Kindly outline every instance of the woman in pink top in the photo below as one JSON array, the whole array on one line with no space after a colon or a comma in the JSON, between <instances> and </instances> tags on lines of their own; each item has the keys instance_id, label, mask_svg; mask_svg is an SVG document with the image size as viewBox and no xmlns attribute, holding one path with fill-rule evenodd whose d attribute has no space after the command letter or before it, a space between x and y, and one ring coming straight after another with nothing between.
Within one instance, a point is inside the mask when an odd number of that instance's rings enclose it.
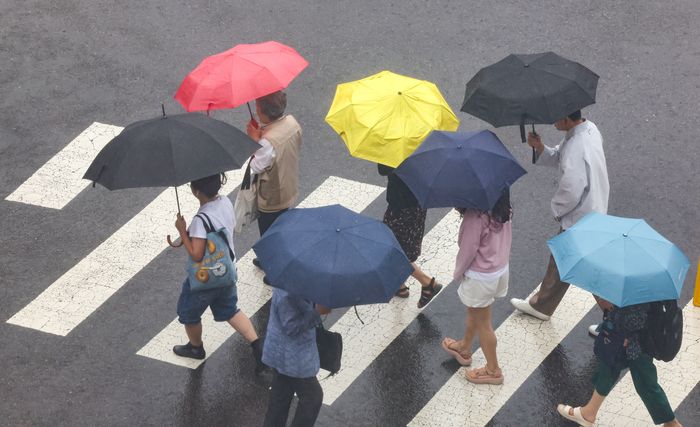
<instances>
[{"instance_id":1,"label":"woman in pink top","mask_svg":"<svg viewBox=\"0 0 700 427\"><path fill-rule=\"evenodd\" d=\"M496 297L505 297L508 289L508 269L512 235L511 224L512 210L510 204L509 190L506 190L490 211L479 210L468 208L455 208L463 217L458 239L459 250L453 279L461 281L458 293L461 300L467 307L466 331L461 341L445 338L442 344L444 350L457 359L460 364L467 366L472 364L471 345L475 335L479 334L479 342L487 362L485 367L466 371L466 380L475 383L501 384L504 378L498 363L496 353L497 340L491 324L491 307Z\"/></svg>"}]
</instances>

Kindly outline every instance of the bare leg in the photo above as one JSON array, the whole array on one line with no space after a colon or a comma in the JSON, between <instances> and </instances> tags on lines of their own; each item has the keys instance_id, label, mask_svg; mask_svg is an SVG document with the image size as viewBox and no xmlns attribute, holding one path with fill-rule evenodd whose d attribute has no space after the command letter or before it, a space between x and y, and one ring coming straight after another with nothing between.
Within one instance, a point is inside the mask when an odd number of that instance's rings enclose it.
<instances>
[{"instance_id":1,"label":"bare leg","mask_svg":"<svg viewBox=\"0 0 700 427\"><path fill-rule=\"evenodd\" d=\"M191 344L198 347L202 345L202 326L201 322L196 325L185 325L185 330Z\"/></svg>"},{"instance_id":2,"label":"bare leg","mask_svg":"<svg viewBox=\"0 0 700 427\"><path fill-rule=\"evenodd\" d=\"M254 341L258 339L258 337L249 318L241 311L238 311L233 317L228 320L228 323L242 336L248 341L252 343ZM201 334L201 323L200 325L200 336Z\"/></svg>"},{"instance_id":3,"label":"bare leg","mask_svg":"<svg viewBox=\"0 0 700 427\"><path fill-rule=\"evenodd\" d=\"M474 324L474 328L479 337L480 346L487 362L486 367L492 372L498 372L500 368L498 364L496 352L497 340L491 324L491 304L487 307L481 308L474 308L468 307L468 320L470 311L471 313L471 318Z\"/></svg>"},{"instance_id":4,"label":"bare leg","mask_svg":"<svg viewBox=\"0 0 700 427\"><path fill-rule=\"evenodd\" d=\"M412 265L414 269L414 272L410 275L413 277L423 286L427 286L429 285L432 278L424 273L414 262Z\"/></svg>"},{"instance_id":5,"label":"bare leg","mask_svg":"<svg viewBox=\"0 0 700 427\"><path fill-rule=\"evenodd\" d=\"M591 422L595 422L597 413L605 399L605 396L601 396L598 392L594 390L593 394L589 402L585 407L581 407L581 414L585 420ZM573 416L573 407L568 413Z\"/></svg>"},{"instance_id":6,"label":"bare leg","mask_svg":"<svg viewBox=\"0 0 700 427\"><path fill-rule=\"evenodd\" d=\"M465 328L465 333L463 338L460 342L459 345L463 352L463 356L469 355L471 357L472 354L470 349L477 332L476 321L473 317L474 315L473 309L467 307L467 316Z\"/></svg>"}]
</instances>

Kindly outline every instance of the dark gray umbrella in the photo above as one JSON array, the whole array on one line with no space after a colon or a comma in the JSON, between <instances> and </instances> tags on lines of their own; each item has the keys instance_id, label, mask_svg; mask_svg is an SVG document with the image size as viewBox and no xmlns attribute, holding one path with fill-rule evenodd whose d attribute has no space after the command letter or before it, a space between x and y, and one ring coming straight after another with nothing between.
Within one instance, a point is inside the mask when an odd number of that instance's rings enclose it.
<instances>
[{"instance_id":1,"label":"dark gray umbrella","mask_svg":"<svg viewBox=\"0 0 700 427\"><path fill-rule=\"evenodd\" d=\"M482 69L467 83L465 96L461 110L477 117L496 127L512 125L520 125L522 142L526 142L524 125L529 124L538 124L551 124L574 112L594 103L599 76L580 64L564 58L552 52L518 55L513 54L494 64ZM533 164L535 159L533 147Z\"/></svg>"},{"instance_id":2,"label":"dark gray umbrella","mask_svg":"<svg viewBox=\"0 0 700 427\"><path fill-rule=\"evenodd\" d=\"M163 117L136 122L128 126L102 149L88 169L83 178L98 183L111 190L142 187L177 186L202 178L231 170L239 169L245 162L260 146L245 133L228 124L211 118L203 114L193 113L168 116L164 113Z\"/></svg>"}]
</instances>

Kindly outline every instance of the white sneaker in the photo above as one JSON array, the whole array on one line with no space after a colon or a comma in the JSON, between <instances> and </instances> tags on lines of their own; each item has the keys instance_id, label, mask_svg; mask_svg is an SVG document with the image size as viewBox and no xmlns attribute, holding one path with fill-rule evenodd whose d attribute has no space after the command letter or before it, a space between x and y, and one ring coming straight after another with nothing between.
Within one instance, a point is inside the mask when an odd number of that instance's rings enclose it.
<instances>
[{"instance_id":1,"label":"white sneaker","mask_svg":"<svg viewBox=\"0 0 700 427\"><path fill-rule=\"evenodd\" d=\"M589 334L595 337L597 337L599 334L600 333L596 330L598 326L599 325L590 325L588 329Z\"/></svg>"},{"instance_id":2,"label":"white sneaker","mask_svg":"<svg viewBox=\"0 0 700 427\"><path fill-rule=\"evenodd\" d=\"M530 305L528 301L516 298L512 298L510 301L511 303L517 310L535 317L541 320L546 321L550 320L550 316L542 313L536 310Z\"/></svg>"}]
</instances>

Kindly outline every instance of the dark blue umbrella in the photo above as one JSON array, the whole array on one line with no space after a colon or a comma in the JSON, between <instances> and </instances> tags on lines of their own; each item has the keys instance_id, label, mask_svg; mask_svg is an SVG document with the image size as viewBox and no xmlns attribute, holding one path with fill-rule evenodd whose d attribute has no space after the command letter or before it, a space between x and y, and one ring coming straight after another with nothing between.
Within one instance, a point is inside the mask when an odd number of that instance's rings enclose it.
<instances>
[{"instance_id":1,"label":"dark blue umbrella","mask_svg":"<svg viewBox=\"0 0 700 427\"><path fill-rule=\"evenodd\" d=\"M410 188L424 209L442 207L463 207L490 210L505 190L526 172L492 132L484 130L476 132L461 132L433 131L413 153L399 165L395 172Z\"/></svg>"},{"instance_id":2,"label":"dark blue umbrella","mask_svg":"<svg viewBox=\"0 0 700 427\"><path fill-rule=\"evenodd\" d=\"M277 287L329 308L349 307L358 304L387 303L414 270L390 229L382 222L356 213L339 205L316 208L293 209L281 215L253 247L256 254L272 286Z\"/></svg>"}]
</instances>

